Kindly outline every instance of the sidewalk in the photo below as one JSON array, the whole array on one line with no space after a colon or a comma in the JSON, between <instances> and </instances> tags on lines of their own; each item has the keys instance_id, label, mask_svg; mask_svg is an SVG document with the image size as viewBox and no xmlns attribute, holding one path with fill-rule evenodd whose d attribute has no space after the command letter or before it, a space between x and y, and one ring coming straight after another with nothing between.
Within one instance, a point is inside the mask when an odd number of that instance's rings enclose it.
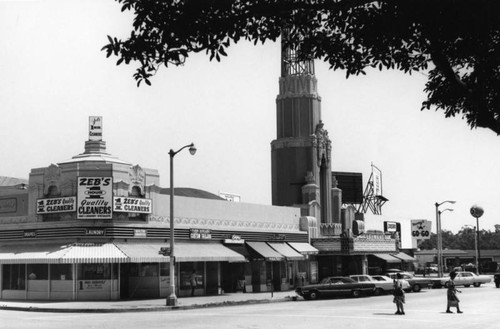
<instances>
[{"instance_id":1,"label":"sidewalk","mask_svg":"<svg viewBox=\"0 0 500 329\"><path fill-rule=\"evenodd\" d=\"M178 298L178 305L174 307L170 306L166 306L166 298L156 299L124 301L17 301L6 301L0 300L0 310L9 310L39 312L60 312L77 313L82 312L99 313L122 312L135 312L158 311L181 310L200 308L263 303L269 303L291 301L297 296L294 291L287 291L283 292L274 292L271 297L271 292L259 293L231 293L213 296L187 297Z\"/></svg>"}]
</instances>

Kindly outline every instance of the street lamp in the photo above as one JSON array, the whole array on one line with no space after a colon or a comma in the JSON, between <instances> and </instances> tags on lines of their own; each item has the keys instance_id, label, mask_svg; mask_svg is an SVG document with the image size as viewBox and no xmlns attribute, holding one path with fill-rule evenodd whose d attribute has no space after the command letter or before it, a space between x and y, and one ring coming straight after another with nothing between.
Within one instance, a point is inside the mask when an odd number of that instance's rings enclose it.
<instances>
[{"instance_id":1,"label":"street lamp","mask_svg":"<svg viewBox=\"0 0 500 329\"><path fill-rule=\"evenodd\" d=\"M477 229L476 234L476 274L480 274L479 268L480 262L480 241L479 239L480 235L479 227L479 223L478 219L484 214L484 211L482 207L475 205L470 208L470 212L472 216L476 218L477 225L476 226Z\"/></svg>"},{"instance_id":2,"label":"street lamp","mask_svg":"<svg viewBox=\"0 0 500 329\"><path fill-rule=\"evenodd\" d=\"M442 268L442 246L441 225L440 216L441 212L439 210L439 206L440 206L446 203L455 204L456 201L452 201L448 200L440 203L436 202L435 205L436 211L436 215L437 237L437 244L438 276L442 277L443 273ZM452 209L447 209L443 211L449 210L452 211Z\"/></svg>"},{"instance_id":3,"label":"street lamp","mask_svg":"<svg viewBox=\"0 0 500 329\"><path fill-rule=\"evenodd\" d=\"M189 151L191 155L195 154L197 150L193 143L186 145L174 152L171 148L169 152L170 158L170 265L169 269L170 281L170 294L166 300L166 306L177 306L177 297L175 293L175 268L174 237L174 185L173 162L174 156L185 148L189 147Z\"/></svg>"}]
</instances>

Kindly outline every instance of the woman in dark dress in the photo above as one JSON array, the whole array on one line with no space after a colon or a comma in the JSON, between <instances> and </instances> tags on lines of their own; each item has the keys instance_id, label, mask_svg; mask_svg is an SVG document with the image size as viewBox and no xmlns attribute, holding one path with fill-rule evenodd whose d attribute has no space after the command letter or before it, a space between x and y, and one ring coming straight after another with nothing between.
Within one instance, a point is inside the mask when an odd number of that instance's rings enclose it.
<instances>
[{"instance_id":1,"label":"woman in dark dress","mask_svg":"<svg viewBox=\"0 0 500 329\"><path fill-rule=\"evenodd\" d=\"M460 309L459 304L459 300L457 296L457 292L461 292L460 291L456 289L455 285L454 280L456 276L457 275L455 271L451 271L453 272L450 272L450 279L447 283L447 306L446 313L453 313L450 309L450 307L456 307L457 309L457 313L463 313Z\"/></svg>"}]
</instances>

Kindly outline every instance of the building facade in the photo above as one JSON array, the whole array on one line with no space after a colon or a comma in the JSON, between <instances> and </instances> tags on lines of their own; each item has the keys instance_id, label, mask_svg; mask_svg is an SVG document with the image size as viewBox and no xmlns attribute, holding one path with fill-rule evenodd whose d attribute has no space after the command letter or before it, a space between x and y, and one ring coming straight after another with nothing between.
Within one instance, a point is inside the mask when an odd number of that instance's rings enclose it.
<instances>
[{"instance_id":1,"label":"building facade","mask_svg":"<svg viewBox=\"0 0 500 329\"><path fill-rule=\"evenodd\" d=\"M0 187L0 299L93 300L108 300L167 297L170 293L169 258L168 252L170 229L170 190L160 188L158 171L127 163L107 153L105 141L95 136L102 133L102 117L90 117L89 140L85 142L85 151L69 160L30 170L29 182ZM194 295L219 294L223 292L287 290L306 282L306 277L310 277L311 258L318 251L309 244L308 230L301 227L300 209L229 202L209 193L191 189L178 189L175 198L175 285L177 296L189 296L192 290L190 277L194 274L197 279ZM100 122L101 132L95 133L93 121Z\"/></svg>"}]
</instances>

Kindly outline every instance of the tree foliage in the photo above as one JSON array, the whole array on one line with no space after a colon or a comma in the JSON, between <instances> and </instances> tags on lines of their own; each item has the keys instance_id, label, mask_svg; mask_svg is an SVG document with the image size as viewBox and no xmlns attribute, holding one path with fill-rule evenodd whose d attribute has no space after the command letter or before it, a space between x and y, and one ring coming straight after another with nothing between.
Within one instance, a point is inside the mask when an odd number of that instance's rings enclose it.
<instances>
[{"instance_id":1,"label":"tree foliage","mask_svg":"<svg viewBox=\"0 0 500 329\"><path fill-rule=\"evenodd\" d=\"M114 55L119 58L116 64L138 62L139 66L134 76L138 85L143 81L150 86L151 78L161 66L182 65L190 54L204 51L212 59L220 61L228 47L244 39L256 43L277 40L284 29L289 32L288 46L294 47L302 58L316 58L327 62L332 70L344 70L347 76L365 74L367 68L394 69L409 73L421 71L429 75L425 90L427 97L421 108L441 110L446 117L462 116L471 128L485 127L500 135L500 1L486 0L317 0L115 0L122 4L122 11L131 10L135 15L130 37L124 40L109 36L109 43L103 47L108 57Z\"/></svg>"},{"instance_id":2,"label":"tree foliage","mask_svg":"<svg viewBox=\"0 0 500 329\"><path fill-rule=\"evenodd\" d=\"M476 230L471 227L465 226L456 234L454 234L450 231L442 230L442 244L444 249L475 250L476 234ZM500 231L493 232L484 230L480 230L479 239L479 246L481 250L500 250ZM431 233L430 239L421 241L418 247L421 249L428 250L437 249L437 234Z\"/></svg>"}]
</instances>

